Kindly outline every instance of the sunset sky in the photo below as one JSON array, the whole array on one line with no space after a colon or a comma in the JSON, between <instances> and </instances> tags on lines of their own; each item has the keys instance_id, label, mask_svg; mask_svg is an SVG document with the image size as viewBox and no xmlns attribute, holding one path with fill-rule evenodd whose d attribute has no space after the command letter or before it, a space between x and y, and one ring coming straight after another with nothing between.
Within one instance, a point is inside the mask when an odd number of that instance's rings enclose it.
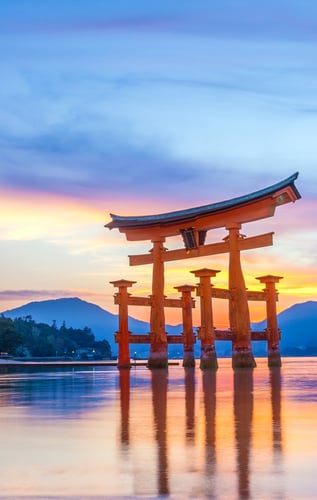
<instances>
[{"instance_id":1,"label":"sunset sky","mask_svg":"<svg viewBox=\"0 0 317 500\"><path fill-rule=\"evenodd\" d=\"M138 281L134 288L137 295L148 295L151 291L151 266L128 267L128 254L147 253L151 246L147 243L127 242L123 234L103 228L110 221L109 212L125 215L160 213L207 204L246 194L274 184L298 171L296 185L302 196L302 200L278 208L274 217L242 227L242 233L250 236L274 230L274 246L242 253L242 262L248 289L262 289L254 277L269 273L281 275L279 311L293 304L317 299L317 167L317 2L313 0L268 0L262 3L251 0L159 0L70 0L55 2L36 0L1 0L0 5L0 46L1 68L0 103L0 228L1 269L0 312L36 300L79 296L114 313L112 280L123 278ZM222 270L214 281L217 286L227 287L227 255L166 264L166 295L175 296L173 286L196 283L189 270L206 267ZM251 315L256 321L264 318L264 304L254 304ZM226 324L225 305L219 304L218 327ZM210 234L210 241L220 241L226 234L225 229ZM182 245L181 240L166 241L168 249ZM181 318L167 311L167 321L179 322ZM144 318L148 312L132 310L134 316Z\"/></svg>"}]
</instances>

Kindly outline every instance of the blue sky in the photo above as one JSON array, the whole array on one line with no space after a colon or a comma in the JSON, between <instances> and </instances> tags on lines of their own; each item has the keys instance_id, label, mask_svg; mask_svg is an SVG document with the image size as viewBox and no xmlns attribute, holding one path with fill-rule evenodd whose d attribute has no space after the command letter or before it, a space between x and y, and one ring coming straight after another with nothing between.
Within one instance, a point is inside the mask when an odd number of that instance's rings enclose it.
<instances>
[{"instance_id":1,"label":"blue sky","mask_svg":"<svg viewBox=\"0 0 317 500\"><path fill-rule=\"evenodd\" d=\"M138 252L139 248L126 243L121 236L103 229L111 211L122 214L164 212L208 203L242 195L272 184L299 170L298 186L303 198L293 206L282 207L275 218L264 222L256 232L271 230L276 232L276 248L262 251L281 273L288 273L288 302L299 302L316 296L311 277L315 271L317 183L316 163L317 153L316 129L317 123L317 4L312 0L255 2L251 1L76 1L2 0L0 7L0 56L2 71L0 94L0 170L2 215L0 219L3 272L0 310L35 298L78 295L110 308L112 290L106 286L107 282L124 276L148 284L148 269L129 269L127 255ZM258 275L257 254L249 255L245 264L250 274Z\"/></svg>"}]
</instances>

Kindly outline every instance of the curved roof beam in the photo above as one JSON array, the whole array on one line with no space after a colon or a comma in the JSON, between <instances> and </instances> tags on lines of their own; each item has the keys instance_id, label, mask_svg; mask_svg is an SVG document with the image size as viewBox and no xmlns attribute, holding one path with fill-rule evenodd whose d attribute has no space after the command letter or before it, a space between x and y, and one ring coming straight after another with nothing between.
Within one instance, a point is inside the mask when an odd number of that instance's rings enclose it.
<instances>
[{"instance_id":1,"label":"curved roof beam","mask_svg":"<svg viewBox=\"0 0 317 500\"><path fill-rule=\"evenodd\" d=\"M294 202L302 197L294 184L298 176L298 171L289 177L273 185L249 194L223 201L188 209L159 214L139 216L122 216L114 214L110 214L112 220L104 226L109 229L116 228L126 234L128 240L134 240L151 239L151 233L155 232L163 237L178 234L180 230L191 226L195 227L199 230L208 230L217 227L223 227L232 222L249 222L274 215L275 207L286 203Z\"/></svg>"}]
</instances>

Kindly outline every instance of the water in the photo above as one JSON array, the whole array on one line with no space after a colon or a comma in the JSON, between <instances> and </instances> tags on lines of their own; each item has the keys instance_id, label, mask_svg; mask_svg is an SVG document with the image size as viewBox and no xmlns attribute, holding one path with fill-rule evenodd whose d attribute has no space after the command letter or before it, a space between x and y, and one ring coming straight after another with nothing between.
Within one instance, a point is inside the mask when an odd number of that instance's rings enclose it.
<instances>
[{"instance_id":1,"label":"water","mask_svg":"<svg viewBox=\"0 0 317 500\"><path fill-rule=\"evenodd\" d=\"M217 373L203 373L198 368L185 370L180 366L171 366L167 371L150 371L142 366L119 372L115 367L107 367L3 371L0 375L0 498L61 498L148 498L273 499L317 499L317 358L284 358L282 369L268 370L265 359L257 360L258 366L255 370L232 371L229 359L220 359Z\"/></svg>"}]
</instances>

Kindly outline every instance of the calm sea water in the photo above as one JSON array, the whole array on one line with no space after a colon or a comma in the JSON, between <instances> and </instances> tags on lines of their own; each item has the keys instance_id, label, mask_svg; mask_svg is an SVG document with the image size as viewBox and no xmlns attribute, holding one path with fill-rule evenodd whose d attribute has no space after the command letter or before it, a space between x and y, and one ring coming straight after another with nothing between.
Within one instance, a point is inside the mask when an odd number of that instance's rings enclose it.
<instances>
[{"instance_id":1,"label":"calm sea water","mask_svg":"<svg viewBox=\"0 0 317 500\"><path fill-rule=\"evenodd\" d=\"M220 359L217 373L203 373L198 368L185 370L180 366L170 366L168 371L150 371L142 366L119 372L115 367L12 371L0 372L0 497L81 498L154 498L275 499L317 499L317 358L285 358L281 369L269 370L264 359L257 360L257 369L232 372L230 359Z\"/></svg>"}]
</instances>

